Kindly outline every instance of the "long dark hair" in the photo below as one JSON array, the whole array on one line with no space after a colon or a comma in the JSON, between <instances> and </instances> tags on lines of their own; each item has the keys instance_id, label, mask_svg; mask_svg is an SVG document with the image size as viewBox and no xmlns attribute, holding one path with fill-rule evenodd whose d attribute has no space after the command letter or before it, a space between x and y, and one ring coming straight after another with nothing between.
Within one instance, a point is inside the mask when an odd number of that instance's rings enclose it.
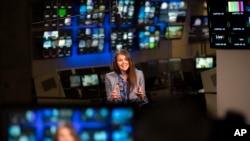
<instances>
[{"instance_id":1,"label":"long dark hair","mask_svg":"<svg viewBox=\"0 0 250 141\"><path fill-rule=\"evenodd\" d=\"M117 74L121 74L121 72L118 66L117 61L117 56L120 55L124 55L126 59L127 59L129 63L129 67L127 71L126 72L128 76L128 80L130 89L132 91L136 84L137 80L135 69L134 62L133 64L132 58L128 51L124 49L120 49L122 50L117 51L114 57L113 62L113 69Z\"/></svg>"}]
</instances>

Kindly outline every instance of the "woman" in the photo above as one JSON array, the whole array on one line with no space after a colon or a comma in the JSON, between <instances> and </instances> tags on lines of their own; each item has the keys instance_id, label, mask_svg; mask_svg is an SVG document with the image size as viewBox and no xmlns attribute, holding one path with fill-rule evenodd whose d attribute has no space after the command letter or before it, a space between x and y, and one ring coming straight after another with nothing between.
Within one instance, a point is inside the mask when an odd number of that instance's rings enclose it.
<instances>
[{"instance_id":1,"label":"woman","mask_svg":"<svg viewBox=\"0 0 250 141\"><path fill-rule=\"evenodd\" d=\"M140 105L141 106L149 102L148 101L148 100L145 93L145 85L143 72L135 69L134 64L130 55L128 51L122 49L115 54L113 62L113 72L107 73L105 76L105 84L107 100L109 103L116 104L131 104L135 103Z\"/></svg>"},{"instance_id":2,"label":"woman","mask_svg":"<svg viewBox=\"0 0 250 141\"><path fill-rule=\"evenodd\" d=\"M54 141L80 141L80 139L77 133L73 127L72 125L68 124L63 124L59 125L54 136Z\"/></svg>"}]
</instances>

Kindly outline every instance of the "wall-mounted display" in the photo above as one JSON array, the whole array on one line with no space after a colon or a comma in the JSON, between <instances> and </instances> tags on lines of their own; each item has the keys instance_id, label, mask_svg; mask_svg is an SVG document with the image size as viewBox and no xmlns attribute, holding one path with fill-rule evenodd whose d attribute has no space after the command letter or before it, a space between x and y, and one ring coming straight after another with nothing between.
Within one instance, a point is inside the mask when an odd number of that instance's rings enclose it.
<instances>
[{"instance_id":1,"label":"wall-mounted display","mask_svg":"<svg viewBox=\"0 0 250 141\"><path fill-rule=\"evenodd\" d=\"M128 51L139 50L156 49L159 45L160 40L165 38L172 39L180 39L181 35L170 36L165 33L173 33L172 30L165 30L168 29L173 29L173 26L183 24L185 20L187 11L187 0L106 0L77 0L73 1L67 0L44 0L40 6L41 8L39 15L38 4L36 6L36 13L32 16L37 17L42 16L41 21L37 21L32 24L41 31L46 35L40 35L36 34L36 40L35 47L40 42L41 49L35 50L41 54L42 58L55 58L75 55L80 55L98 53L103 53L106 51L113 52L122 49L127 49ZM60 34L67 31L67 35L62 35ZM54 35L51 37L49 32Z\"/></svg>"},{"instance_id":2,"label":"wall-mounted display","mask_svg":"<svg viewBox=\"0 0 250 141\"><path fill-rule=\"evenodd\" d=\"M229 0L222 0L218 1L212 0L207 0L207 5L209 24L209 36L210 46L211 48L230 49L250 49L250 36L249 32L250 28L250 9L249 11L250 4L249 6L250 1L248 0L237 0L233 1Z\"/></svg>"}]
</instances>

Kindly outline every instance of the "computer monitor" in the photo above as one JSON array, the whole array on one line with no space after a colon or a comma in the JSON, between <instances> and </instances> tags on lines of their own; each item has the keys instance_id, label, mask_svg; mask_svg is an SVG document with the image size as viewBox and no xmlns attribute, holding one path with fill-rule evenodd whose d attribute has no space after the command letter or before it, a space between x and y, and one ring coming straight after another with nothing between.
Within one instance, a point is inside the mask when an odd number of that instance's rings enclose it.
<instances>
[{"instance_id":1,"label":"computer monitor","mask_svg":"<svg viewBox=\"0 0 250 141\"><path fill-rule=\"evenodd\" d=\"M184 31L184 25L170 25L166 27L165 32L165 37L164 35L165 39L171 39L169 40L176 39L181 39Z\"/></svg>"},{"instance_id":2,"label":"computer monitor","mask_svg":"<svg viewBox=\"0 0 250 141\"><path fill-rule=\"evenodd\" d=\"M210 48L233 49L250 49L249 34L249 16L248 14L250 10L249 9L249 1L241 0L227 0L219 1L211 0L207 0L207 9L209 9L207 14L209 19L209 34Z\"/></svg>"},{"instance_id":3,"label":"computer monitor","mask_svg":"<svg viewBox=\"0 0 250 141\"><path fill-rule=\"evenodd\" d=\"M113 52L118 51L122 49L126 49L126 50L130 51L134 50L134 45L135 29L133 28L126 28L120 29L112 28L111 30L110 39L111 37L110 46L110 50Z\"/></svg>"},{"instance_id":4,"label":"computer monitor","mask_svg":"<svg viewBox=\"0 0 250 141\"><path fill-rule=\"evenodd\" d=\"M77 34L78 41L77 50L78 54L98 53L100 53L104 51L105 41L105 32L104 28L101 28L96 27L92 28L88 28L80 29L78 31L78 36Z\"/></svg>"},{"instance_id":5,"label":"computer monitor","mask_svg":"<svg viewBox=\"0 0 250 141\"><path fill-rule=\"evenodd\" d=\"M110 3L111 3L110 6L111 6L110 9L115 9L117 6L117 10L120 16L120 21L119 21L121 25L125 25L132 24L134 19L136 8L136 0L111 0ZM113 11L112 11L110 15L111 15L110 20L111 24L115 25L117 21L116 17L116 13L117 14L115 10Z\"/></svg>"},{"instance_id":6,"label":"computer monitor","mask_svg":"<svg viewBox=\"0 0 250 141\"><path fill-rule=\"evenodd\" d=\"M96 73L92 73L94 74L87 74L81 75L82 88L83 87L98 86L99 85L99 81L98 74Z\"/></svg>"},{"instance_id":7,"label":"computer monitor","mask_svg":"<svg viewBox=\"0 0 250 141\"><path fill-rule=\"evenodd\" d=\"M151 25L149 26L145 26L137 29L138 31L138 45L140 50L146 50L155 49L159 47L160 37L160 27L155 25Z\"/></svg>"},{"instance_id":8,"label":"computer monitor","mask_svg":"<svg viewBox=\"0 0 250 141\"><path fill-rule=\"evenodd\" d=\"M78 20L78 25L101 25L103 24L105 20L104 19L106 13L104 12L106 9L106 0L83 0L85 1L80 1L79 6L78 12L80 16L79 16L77 20Z\"/></svg>"},{"instance_id":9,"label":"computer monitor","mask_svg":"<svg viewBox=\"0 0 250 141\"><path fill-rule=\"evenodd\" d=\"M191 16L190 25L189 37L193 39L194 40L198 40L196 41L206 38L208 38L209 34L208 20L208 16L202 16L197 15L195 16Z\"/></svg>"},{"instance_id":10,"label":"computer monitor","mask_svg":"<svg viewBox=\"0 0 250 141\"><path fill-rule=\"evenodd\" d=\"M195 57L195 69L210 69L214 67L215 67L214 57L210 56L205 56L207 57Z\"/></svg>"},{"instance_id":11,"label":"computer monitor","mask_svg":"<svg viewBox=\"0 0 250 141\"><path fill-rule=\"evenodd\" d=\"M69 76L70 84L70 88L74 88L81 87L81 79L80 75L71 75Z\"/></svg>"},{"instance_id":12,"label":"computer monitor","mask_svg":"<svg viewBox=\"0 0 250 141\"><path fill-rule=\"evenodd\" d=\"M141 1L140 1L138 9L139 10L137 16L138 14L137 19L137 24L138 26L143 25L150 25L155 24L159 16L159 14L161 3L159 2L153 1L155 2L146 0L144 1L145 0Z\"/></svg>"}]
</instances>

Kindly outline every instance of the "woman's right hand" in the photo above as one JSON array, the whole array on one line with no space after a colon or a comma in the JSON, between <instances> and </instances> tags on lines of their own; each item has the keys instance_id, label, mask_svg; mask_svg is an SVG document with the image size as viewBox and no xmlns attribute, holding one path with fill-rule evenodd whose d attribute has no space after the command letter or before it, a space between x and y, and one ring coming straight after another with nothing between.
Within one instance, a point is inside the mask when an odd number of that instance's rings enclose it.
<instances>
[{"instance_id":1,"label":"woman's right hand","mask_svg":"<svg viewBox=\"0 0 250 141\"><path fill-rule=\"evenodd\" d=\"M111 94L111 100L114 101L115 99L119 99L120 97L120 95L118 95L119 87L117 84Z\"/></svg>"}]
</instances>

